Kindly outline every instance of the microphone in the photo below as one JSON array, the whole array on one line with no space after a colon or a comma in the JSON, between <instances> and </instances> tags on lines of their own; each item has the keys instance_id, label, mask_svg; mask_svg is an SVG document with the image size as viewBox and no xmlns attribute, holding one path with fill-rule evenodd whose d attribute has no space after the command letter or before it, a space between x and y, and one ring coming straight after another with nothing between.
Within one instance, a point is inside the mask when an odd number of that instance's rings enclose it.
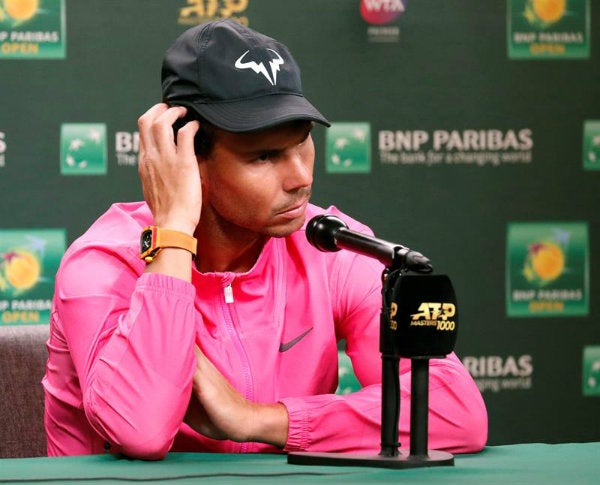
<instances>
[{"instance_id":1,"label":"microphone","mask_svg":"<svg viewBox=\"0 0 600 485\"><path fill-rule=\"evenodd\" d=\"M375 258L388 267L403 268L420 273L430 273L433 269L429 259L420 253L398 244L393 243L364 234L350 230L342 220L332 215L321 215L311 218L306 227L306 236L309 243L321 251L326 252L334 252L344 249Z\"/></svg>"},{"instance_id":2,"label":"microphone","mask_svg":"<svg viewBox=\"0 0 600 485\"><path fill-rule=\"evenodd\" d=\"M434 358L443 358L453 351L457 335L458 317L456 296L449 278L444 275L420 274L408 273L403 270L412 270L417 273L431 273L433 269L428 258L408 248L350 230L342 220L332 215L319 215L311 219L306 225L306 236L309 243L321 251L332 252L347 249L377 259L387 266L382 275L382 306L380 316L380 350L382 362L381 427L381 450L378 456L372 457L359 455L352 457L342 453L303 453L295 452L288 454L288 463L337 465L345 463L351 466L376 466L394 468L407 468L454 464L454 457L450 454L435 450L428 450L429 394L429 359ZM399 449L398 426L400 415L400 393L399 358L411 358L410 435L410 454L402 454Z\"/></svg>"}]
</instances>

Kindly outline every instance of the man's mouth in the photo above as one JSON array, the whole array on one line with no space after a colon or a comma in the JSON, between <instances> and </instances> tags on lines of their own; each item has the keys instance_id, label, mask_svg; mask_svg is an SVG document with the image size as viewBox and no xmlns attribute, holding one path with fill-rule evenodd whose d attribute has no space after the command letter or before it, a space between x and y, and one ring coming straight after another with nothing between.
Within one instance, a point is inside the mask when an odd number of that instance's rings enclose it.
<instances>
[{"instance_id":1,"label":"man's mouth","mask_svg":"<svg viewBox=\"0 0 600 485\"><path fill-rule=\"evenodd\" d=\"M287 207L282 210L277 212L277 215L287 218L293 219L304 215L309 199L308 197L303 197L300 201L295 203L292 205Z\"/></svg>"}]
</instances>

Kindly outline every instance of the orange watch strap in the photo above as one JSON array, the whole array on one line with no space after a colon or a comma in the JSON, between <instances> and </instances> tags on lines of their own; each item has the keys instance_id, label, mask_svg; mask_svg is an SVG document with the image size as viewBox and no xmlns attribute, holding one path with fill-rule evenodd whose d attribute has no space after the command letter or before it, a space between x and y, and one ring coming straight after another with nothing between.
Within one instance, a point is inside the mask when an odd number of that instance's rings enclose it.
<instances>
[{"instance_id":1,"label":"orange watch strap","mask_svg":"<svg viewBox=\"0 0 600 485\"><path fill-rule=\"evenodd\" d=\"M157 256L161 249L166 248L179 248L189 251L195 258L197 250L197 241L194 237L182 232L164 228L160 228L156 226L147 226L143 232L152 231L152 242L150 248L141 255L141 258L147 262L151 262Z\"/></svg>"}]
</instances>

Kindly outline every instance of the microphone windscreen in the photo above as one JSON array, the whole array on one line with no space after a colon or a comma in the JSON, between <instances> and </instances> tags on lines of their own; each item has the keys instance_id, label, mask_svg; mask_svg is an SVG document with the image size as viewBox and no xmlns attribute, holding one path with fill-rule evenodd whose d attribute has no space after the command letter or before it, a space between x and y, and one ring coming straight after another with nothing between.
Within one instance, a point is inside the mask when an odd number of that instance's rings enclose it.
<instances>
[{"instance_id":1,"label":"microphone windscreen","mask_svg":"<svg viewBox=\"0 0 600 485\"><path fill-rule=\"evenodd\" d=\"M406 273L398 277L392 290L390 318L390 328L385 329L385 338L394 340L392 346L394 353L401 357L415 358L422 357L444 357L453 351L456 342L458 327L458 312L456 295L450 280L447 275L415 274Z\"/></svg>"},{"instance_id":2,"label":"microphone windscreen","mask_svg":"<svg viewBox=\"0 0 600 485\"><path fill-rule=\"evenodd\" d=\"M336 246L335 233L341 228L347 228L347 226L342 220L335 216L331 215L319 215L314 217L307 223L306 230L306 237L309 243L318 249L325 252L333 252L341 250Z\"/></svg>"}]
</instances>

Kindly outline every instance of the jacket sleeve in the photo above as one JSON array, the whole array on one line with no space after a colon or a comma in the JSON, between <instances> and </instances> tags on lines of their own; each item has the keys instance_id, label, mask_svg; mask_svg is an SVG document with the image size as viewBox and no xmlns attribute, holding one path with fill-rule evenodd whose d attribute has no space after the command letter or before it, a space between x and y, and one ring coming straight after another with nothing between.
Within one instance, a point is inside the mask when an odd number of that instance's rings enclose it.
<instances>
[{"instance_id":1,"label":"jacket sleeve","mask_svg":"<svg viewBox=\"0 0 600 485\"><path fill-rule=\"evenodd\" d=\"M349 263L335 267L332 273L333 297L337 303L336 327L339 338L346 339L346 351L350 358L356 375L363 388L359 391L348 395L323 395L283 399L289 414L289 433L286 451L313 451L375 453L380 452L381 432L381 357L379 351L379 316L381 308L381 276L382 266L365 257L348 257ZM475 383L456 355L452 353L444 359L431 359L429 373L429 401L428 448L448 451L454 453L466 453L480 451L485 445L487 438L487 412L481 395ZM401 359L400 368L401 401L399 427L399 438L402 449L409 448L411 364L409 359Z\"/></svg>"},{"instance_id":2,"label":"jacket sleeve","mask_svg":"<svg viewBox=\"0 0 600 485\"><path fill-rule=\"evenodd\" d=\"M195 335L194 288L189 282L157 274L142 274L143 264L135 255L127 255L128 248L113 253L105 248L75 248L68 253L57 275L55 297L55 319L66 339L82 392L84 412L93 429L112 445L110 450L145 459L160 459L167 453L181 424L189 401L195 361L193 348Z\"/></svg>"}]
</instances>

